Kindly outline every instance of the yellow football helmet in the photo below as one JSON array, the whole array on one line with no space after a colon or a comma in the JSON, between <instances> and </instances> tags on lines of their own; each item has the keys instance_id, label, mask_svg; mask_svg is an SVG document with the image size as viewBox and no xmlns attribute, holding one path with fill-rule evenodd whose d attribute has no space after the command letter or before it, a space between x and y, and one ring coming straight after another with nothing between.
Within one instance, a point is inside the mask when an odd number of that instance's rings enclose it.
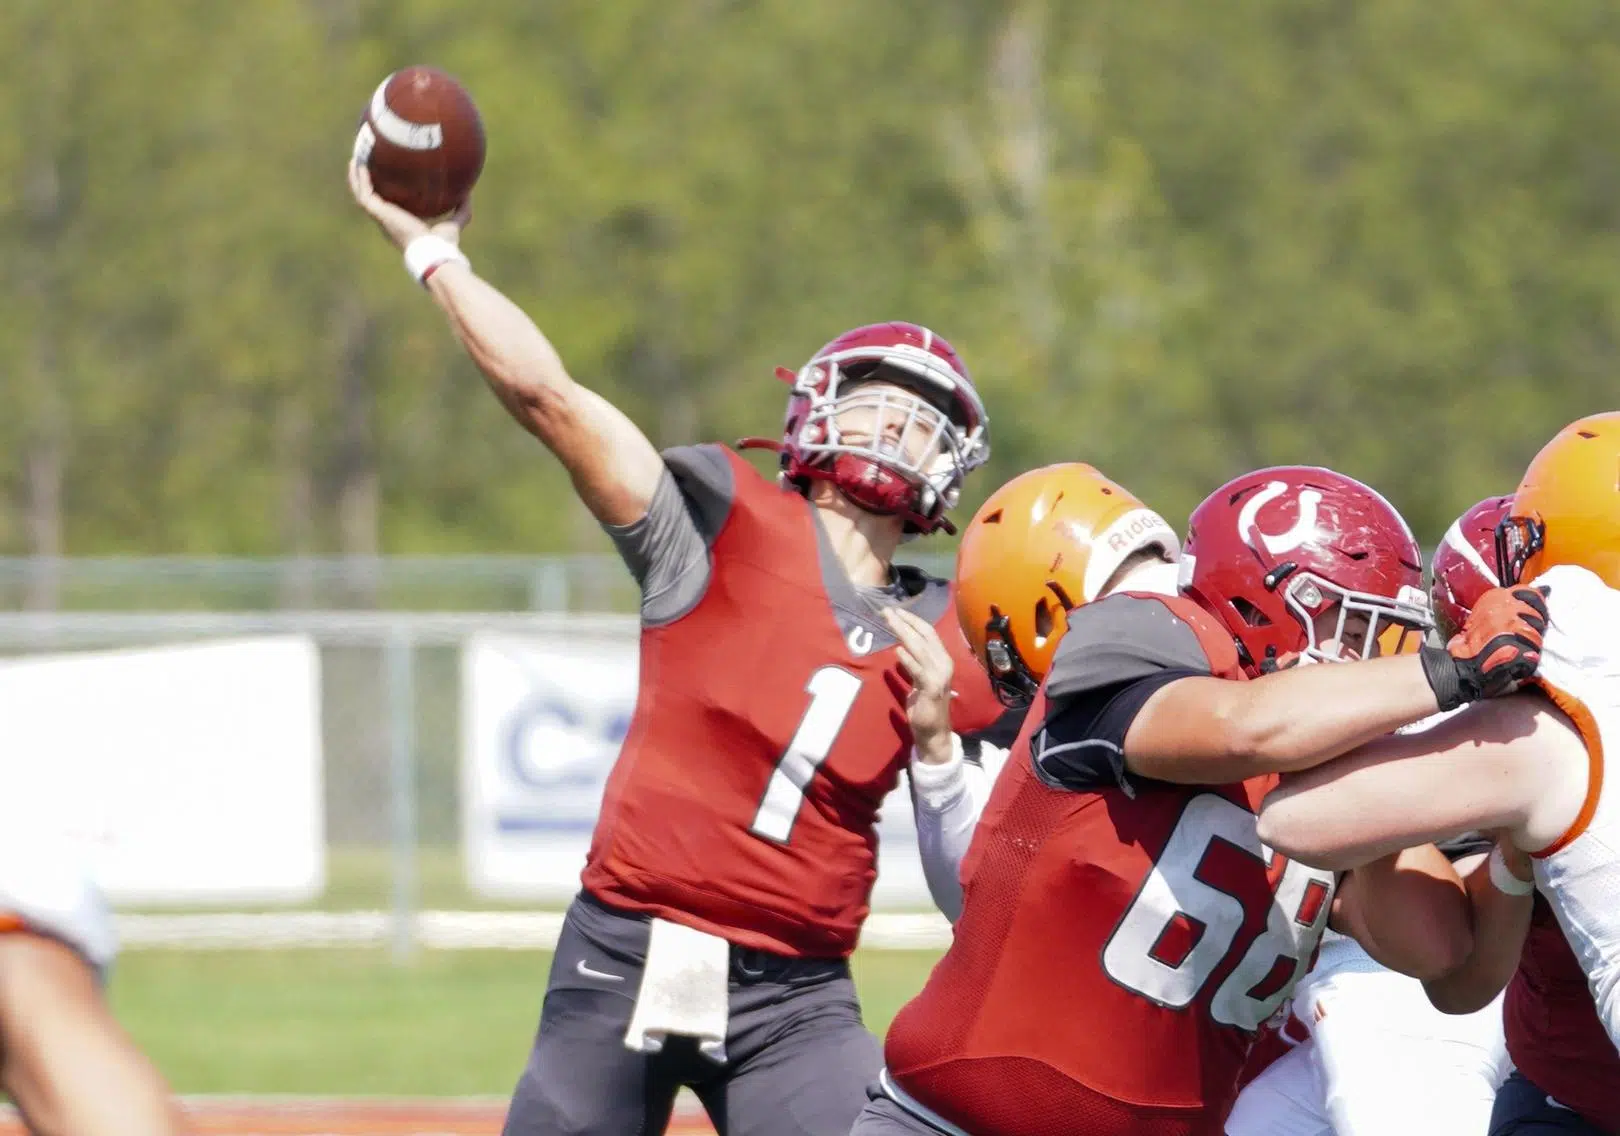
<instances>
[{"instance_id":1,"label":"yellow football helmet","mask_svg":"<svg viewBox=\"0 0 1620 1136\"><path fill-rule=\"evenodd\" d=\"M1071 609L1097 598L1133 552L1155 547L1168 563L1178 558L1181 544L1173 528L1139 499L1086 463L1061 463L1027 472L999 488L980 508L963 533L956 560L956 603L959 623L975 655L986 668L1001 700L1009 706L1026 705L1046 674Z\"/></svg>"}]
</instances>

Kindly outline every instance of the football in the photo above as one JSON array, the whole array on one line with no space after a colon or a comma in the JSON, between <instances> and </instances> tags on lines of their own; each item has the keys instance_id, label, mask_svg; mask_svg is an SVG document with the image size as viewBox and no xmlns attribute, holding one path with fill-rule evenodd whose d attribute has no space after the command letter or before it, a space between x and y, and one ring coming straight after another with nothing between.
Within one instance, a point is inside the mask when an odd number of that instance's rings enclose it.
<instances>
[{"instance_id":1,"label":"football","mask_svg":"<svg viewBox=\"0 0 1620 1136\"><path fill-rule=\"evenodd\" d=\"M484 128L476 105L465 87L447 72L428 66L411 66L392 73L377 87L363 115L354 146L354 159L367 167L376 193L425 220L450 214L466 200L481 173L486 152Z\"/></svg>"}]
</instances>

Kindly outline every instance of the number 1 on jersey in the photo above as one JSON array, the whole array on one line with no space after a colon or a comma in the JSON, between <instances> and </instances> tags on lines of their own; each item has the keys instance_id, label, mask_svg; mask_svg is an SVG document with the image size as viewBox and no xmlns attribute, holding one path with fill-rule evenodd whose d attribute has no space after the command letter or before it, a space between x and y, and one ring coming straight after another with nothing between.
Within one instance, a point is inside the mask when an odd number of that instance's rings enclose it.
<instances>
[{"instance_id":1,"label":"number 1 on jersey","mask_svg":"<svg viewBox=\"0 0 1620 1136\"><path fill-rule=\"evenodd\" d=\"M862 680L854 674L835 666L825 666L814 672L806 685L810 703L787 749L775 766L750 828L755 835L779 843L787 843L804 799L804 792L817 770L827 758L861 690Z\"/></svg>"}]
</instances>

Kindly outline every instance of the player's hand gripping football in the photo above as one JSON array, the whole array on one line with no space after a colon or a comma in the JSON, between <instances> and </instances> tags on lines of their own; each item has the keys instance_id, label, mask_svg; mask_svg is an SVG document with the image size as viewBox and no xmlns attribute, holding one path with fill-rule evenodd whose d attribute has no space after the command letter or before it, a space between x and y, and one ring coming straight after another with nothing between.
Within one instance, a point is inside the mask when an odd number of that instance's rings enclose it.
<instances>
[{"instance_id":1,"label":"player's hand gripping football","mask_svg":"<svg viewBox=\"0 0 1620 1136\"><path fill-rule=\"evenodd\" d=\"M1491 589L1476 604L1463 629L1443 648L1425 646L1421 652L1425 674L1443 711L1468 702L1508 694L1534 675L1539 664L1548 618L1545 588L1516 587Z\"/></svg>"},{"instance_id":2,"label":"player's hand gripping football","mask_svg":"<svg viewBox=\"0 0 1620 1136\"><path fill-rule=\"evenodd\" d=\"M365 212L369 214L386 236L402 251L413 238L431 233L457 245L463 229L471 222L470 199L448 217L430 223L417 217L405 209L386 200L374 191L369 172L363 164L351 159L348 169L349 187L355 200Z\"/></svg>"},{"instance_id":3,"label":"player's hand gripping football","mask_svg":"<svg viewBox=\"0 0 1620 1136\"><path fill-rule=\"evenodd\" d=\"M884 609L883 618L898 641L897 652L902 670L911 685L906 698L906 710L919 760L933 764L949 761L953 752L950 715L954 661L934 627L928 622L903 608L892 606Z\"/></svg>"}]
</instances>

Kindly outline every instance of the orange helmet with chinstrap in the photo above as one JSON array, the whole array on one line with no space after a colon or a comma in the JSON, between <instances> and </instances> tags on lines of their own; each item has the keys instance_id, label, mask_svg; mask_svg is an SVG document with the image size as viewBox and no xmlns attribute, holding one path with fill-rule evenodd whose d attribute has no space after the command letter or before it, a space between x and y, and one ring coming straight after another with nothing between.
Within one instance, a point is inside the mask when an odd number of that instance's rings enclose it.
<instances>
[{"instance_id":1,"label":"orange helmet with chinstrap","mask_svg":"<svg viewBox=\"0 0 1620 1136\"><path fill-rule=\"evenodd\" d=\"M1607 412L1583 418L1567 426L1543 447L1529 466L1496 533L1498 574L1504 585L1531 580L1557 565L1575 565L1589 569L1611 587L1620 587L1620 412Z\"/></svg>"},{"instance_id":2,"label":"orange helmet with chinstrap","mask_svg":"<svg viewBox=\"0 0 1620 1136\"><path fill-rule=\"evenodd\" d=\"M1003 485L983 504L962 535L956 562L956 606L962 630L1005 705L1026 705L1046 675L1070 609L1096 599L1132 554L1153 547L1168 562L1179 555L1179 540L1170 525L1132 494L1086 463L1062 463L1030 471Z\"/></svg>"}]
</instances>

